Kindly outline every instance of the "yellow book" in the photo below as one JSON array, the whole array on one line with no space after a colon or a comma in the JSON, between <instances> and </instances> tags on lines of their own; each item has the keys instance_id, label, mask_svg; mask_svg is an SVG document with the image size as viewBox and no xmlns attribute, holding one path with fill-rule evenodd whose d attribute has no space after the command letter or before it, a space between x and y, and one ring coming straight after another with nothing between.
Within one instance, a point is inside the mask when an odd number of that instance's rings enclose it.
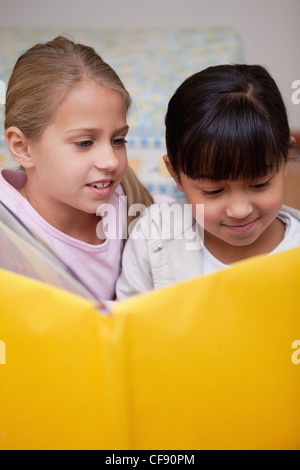
<instances>
[{"instance_id":1,"label":"yellow book","mask_svg":"<svg viewBox=\"0 0 300 470\"><path fill-rule=\"evenodd\" d=\"M190 450L197 449L300 449L300 302L299 298L300 248L275 255L248 260L226 270L143 295L115 304L110 315L100 315L90 300L15 273L0 270L0 449L119 449L123 450L156 449Z\"/></svg>"}]
</instances>

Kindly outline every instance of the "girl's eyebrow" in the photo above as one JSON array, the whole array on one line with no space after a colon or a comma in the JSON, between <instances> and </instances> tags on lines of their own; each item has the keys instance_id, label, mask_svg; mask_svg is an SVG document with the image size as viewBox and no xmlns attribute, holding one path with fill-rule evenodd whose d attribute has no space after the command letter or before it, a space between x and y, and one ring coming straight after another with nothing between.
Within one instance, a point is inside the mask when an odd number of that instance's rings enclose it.
<instances>
[{"instance_id":1,"label":"girl's eyebrow","mask_svg":"<svg viewBox=\"0 0 300 470\"><path fill-rule=\"evenodd\" d=\"M129 126L127 125L121 128L116 130L116 133L124 132L128 132L129 130Z\"/></svg>"},{"instance_id":2,"label":"girl's eyebrow","mask_svg":"<svg viewBox=\"0 0 300 470\"><path fill-rule=\"evenodd\" d=\"M95 132L99 132L99 128L95 128L77 127L79 128L70 129L65 132L65 134L81 132L88 133ZM123 127L117 129L113 132L117 134L123 132L128 132L129 128L129 126L127 125Z\"/></svg>"},{"instance_id":3,"label":"girl's eyebrow","mask_svg":"<svg viewBox=\"0 0 300 470\"><path fill-rule=\"evenodd\" d=\"M65 134L80 132L85 132L87 133L95 131L97 129L91 128L73 128L75 129L70 129L65 132Z\"/></svg>"}]
</instances>

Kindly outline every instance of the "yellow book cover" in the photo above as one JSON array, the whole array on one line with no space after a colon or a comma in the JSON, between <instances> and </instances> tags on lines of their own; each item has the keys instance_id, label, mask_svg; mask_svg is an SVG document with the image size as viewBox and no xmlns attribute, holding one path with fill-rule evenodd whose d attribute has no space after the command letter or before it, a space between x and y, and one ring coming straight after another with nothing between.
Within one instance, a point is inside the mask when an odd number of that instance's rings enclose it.
<instances>
[{"instance_id":1,"label":"yellow book cover","mask_svg":"<svg viewBox=\"0 0 300 470\"><path fill-rule=\"evenodd\" d=\"M178 449L300 449L300 308L299 291L300 265L300 248L275 255L248 260L225 270L114 304L110 315L100 315L90 300L15 273L0 270L0 449Z\"/></svg>"}]
</instances>

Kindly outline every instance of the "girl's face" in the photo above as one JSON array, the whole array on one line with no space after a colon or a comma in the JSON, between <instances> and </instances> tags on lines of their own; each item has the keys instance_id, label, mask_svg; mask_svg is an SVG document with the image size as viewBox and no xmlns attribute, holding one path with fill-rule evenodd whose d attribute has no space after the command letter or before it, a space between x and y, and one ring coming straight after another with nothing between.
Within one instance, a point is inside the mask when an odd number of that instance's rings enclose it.
<instances>
[{"instance_id":1,"label":"girl's face","mask_svg":"<svg viewBox=\"0 0 300 470\"><path fill-rule=\"evenodd\" d=\"M283 202L283 196L285 165L282 165L279 171L274 171L264 177L249 181L240 180L234 181L216 181L208 179L198 180L189 179L185 174L180 173L180 181L177 180L177 185L180 191L185 193L189 202L193 208L193 213L196 214L196 204L204 204L204 217L205 245L214 253L219 254L221 258L226 259L226 253L233 253L235 248L240 249L254 248L253 254L260 254L260 251L271 251L281 241L284 230L277 217Z\"/></svg>"},{"instance_id":2,"label":"girl's face","mask_svg":"<svg viewBox=\"0 0 300 470\"><path fill-rule=\"evenodd\" d=\"M29 143L28 150L31 157L32 167L27 171L28 177L27 190L30 202L40 211L66 208L70 211L70 208L91 214L95 214L99 205L108 202L122 179L127 167L126 143L125 139L128 129L124 100L121 94L93 82L89 82L71 90L57 108L54 118L37 141Z\"/></svg>"}]
</instances>

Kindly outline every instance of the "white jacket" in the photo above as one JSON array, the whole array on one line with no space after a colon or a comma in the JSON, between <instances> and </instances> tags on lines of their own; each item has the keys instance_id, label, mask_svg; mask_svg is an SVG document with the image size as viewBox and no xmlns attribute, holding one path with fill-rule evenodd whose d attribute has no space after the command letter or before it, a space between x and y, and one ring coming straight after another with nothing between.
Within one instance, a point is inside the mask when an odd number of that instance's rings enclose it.
<instances>
[{"instance_id":1,"label":"white jacket","mask_svg":"<svg viewBox=\"0 0 300 470\"><path fill-rule=\"evenodd\" d=\"M117 283L116 289L117 299L121 300L134 295L165 287L169 285L197 277L203 274L202 263L203 234L200 225L193 219L191 208L186 198L167 204L155 204L148 208L138 220L125 246L122 263L122 271ZM300 221L300 211L283 206L282 210L294 216ZM174 218L170 217L175 204L177 210ZM180 211L182 216L180 219Z\"/></svg>"}]
</instances>

